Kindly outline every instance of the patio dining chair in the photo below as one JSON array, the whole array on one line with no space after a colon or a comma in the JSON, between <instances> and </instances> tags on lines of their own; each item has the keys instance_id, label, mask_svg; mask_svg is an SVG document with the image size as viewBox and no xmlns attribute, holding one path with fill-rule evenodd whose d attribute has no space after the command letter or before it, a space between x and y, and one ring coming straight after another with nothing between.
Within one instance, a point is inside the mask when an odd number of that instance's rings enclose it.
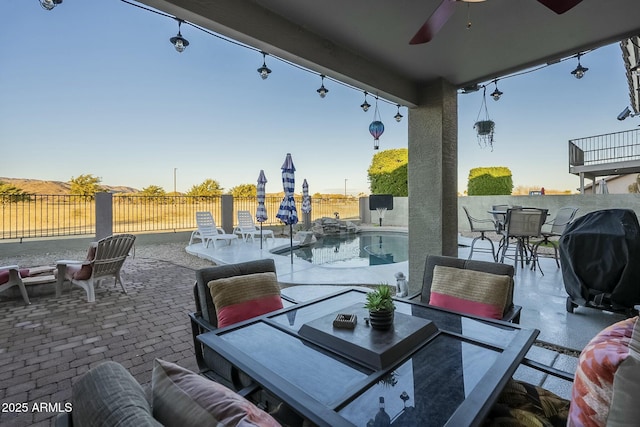
<instances>
[{"instance_id":1,"label":"patio dining chair","mask_svg":"<svg viewBox=\"0 0 640 427\"><path fill-rule=\"evenodd\" d=\"M500 262L504 262L505 257L512 257L506 253L512 248L514 251L513 257L514 261L514 267L517 267L519 258L521 267L524 268L524 263L535 262L535 253L532 249L529 242L531 238L537 238L541 236L541 228L547 217L548 209L530 208L512 208L507 210L505 228L501 233L503 236L500 246ZM512 247L512 241L515 241L515 246Z\"/></svg>"},{"instance_id":2,"label":"patio dining chair","mask_svg":"<svg viewBox=\"0 0 640 427\"><path fill-rule=\"evenodd\" d=\"M121 269L135 242L135 236L130 234L120 234L106 237L90 245L87 259L83 261L61 260L57 261L58 279L56 286L56 298L61 296L63 283L67 281L85 290L87 297L87 302L95 302L95 285L106 279L113 278L115 285L120 284L123 293L127 293L121 277Z\"/></svg>"},{"instance_id":3,"label":"patio dining chair","mask_svg":"<svg viewBox=\"0 0 640 427\"><path fill-rule=\"evenodd\" d=\"M472 241L469 254L468 259L472 258L474 251L479 252L491 252L494 261L497 261L497 255L493 241L486 237L485 233L489 233L491 232L496 233L496 223L490 219L479 219L471 216L466 206L462 206L468 220L470 227L471 233L480 233ZM491 249L485 247L477 248L475 246L478 240L483 241L488 241L490 245Z\"/></svg>"},{"instance_id":4,"label":"patio dining chair","mask_svg":"<svg viewBox=\"0 0 640 427\"><path fill-rule=\"evenodd\" d=\"M573 220L578 210L576 207L564 207L559 209L554 218L543 225L551 225L550 229L541 231L542 240L535 242L532 247L536 261L542 255L539 251L539 246L552 246L554 250L553 256L556 262L558 268L560 268L558 249L558 240L562 235L565 229ZM535 268L535 264L532 264L532 268Z\"/></svg>"},{"instance_id":5,"label":"patio dining chair","mask_svg":"<svg viewBox=\"0 0 640 427\"><path fill-rule=\"evenodd\" d=\"M492 205L492 214L494 222L495 223L497 232L500 233L504 228L506 220L506 212L510 206L505 204L501 204L497 205Z\"/></svg>"}]
</instances>

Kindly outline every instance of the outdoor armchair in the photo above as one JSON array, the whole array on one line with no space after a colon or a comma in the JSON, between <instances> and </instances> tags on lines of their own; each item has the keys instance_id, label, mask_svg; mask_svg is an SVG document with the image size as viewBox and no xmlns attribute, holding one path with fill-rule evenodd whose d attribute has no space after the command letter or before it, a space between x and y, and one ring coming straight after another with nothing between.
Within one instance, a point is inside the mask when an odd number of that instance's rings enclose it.
<instances>
[{"instance_id":1,"label":"outdoor armchair","mask_svg":"<svg viewBox=\"0 0 640 427\"><path fill-rule=\"evenodd\" d=\"M126 295L126 289L121 278L121 269L135 242L135 236L130 234L120 234L106 237L90 245L86 261L61 260L57 261L57 272L56 297L61 296L63 283L67 281L85 290L88 302L95 302L95 285L105 279L113 278L115 285L119 284Z\"/></svg>"},{"instance_id":2,"label":"outdoor armchair","mask_svg":"<svg viewBox=\"0 0 640 427\"><path fill-rule=\"evenodd\" d=\"M437 266L459 270L467 270L467 272L477 272L495 275L497 280L501 282L501 292L504 292L504 305L501 309L501 316L496 318L505 321L519 323L522 306L513 305L513 286L514 266L500 263L463 259L445 256L430 255L426 258L422 289L421 292L410 297L410 298L429 305L432 300L432 288ZM441 293L456 298L455 293L460 291L460 282L451 283L451 290L446 290L447 283L439 283ZM484 281L487 287L487 294L492 295L499 291L495 281ZM474 292L479 290L478 286L479 280L471 277L469 288ZM500 277L508 276L509 279L500 281ZM457 300L463 299L465 295L459 294ZM464 310L458 309L457 311L467 312Z\"/></svg>"},{"instance_id":3,"label":"outdoor armchair","mask_svg":"<svg viewBox=\"0 0 640 427\"><path fill-rule=\"evenodd\" d=\"M240 373L228 362L215 352L201 344L197 339L198 335L218 329L218 313L209 286L209 282L221 279L233 278L237 282L232 286L239 287L243 285L242 280L249 280L262 273L271 273L276 274L275 263L271 258L246 262L205 268L196 271L196 280L194 286L194 295L196 311L189 314L192 327L192 331L196 360L201 374L222 384L236 391L249 386L250 380L246 376ZM295 302L284 296L280 296L283 304L290 305Z\"/></svg>"}]
</instances>

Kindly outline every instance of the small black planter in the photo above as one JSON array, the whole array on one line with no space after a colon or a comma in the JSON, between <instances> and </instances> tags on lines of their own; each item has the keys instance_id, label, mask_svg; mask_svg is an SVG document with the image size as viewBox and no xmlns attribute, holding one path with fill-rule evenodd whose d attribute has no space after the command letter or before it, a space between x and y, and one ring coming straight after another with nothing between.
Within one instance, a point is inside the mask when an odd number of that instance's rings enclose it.
<instances>
[{"instance_id":1,"label":"small black planter","mask_svg":"<svg viewBox=\"0 0 640 427\"><path fill-rule=\"evenodd\" d=\"M371 327L378 330L387 330L391 328L393 324L394 316L394 311L382 310L384 311L370 311L369 315Z\"/></svg>"}]
</instances>

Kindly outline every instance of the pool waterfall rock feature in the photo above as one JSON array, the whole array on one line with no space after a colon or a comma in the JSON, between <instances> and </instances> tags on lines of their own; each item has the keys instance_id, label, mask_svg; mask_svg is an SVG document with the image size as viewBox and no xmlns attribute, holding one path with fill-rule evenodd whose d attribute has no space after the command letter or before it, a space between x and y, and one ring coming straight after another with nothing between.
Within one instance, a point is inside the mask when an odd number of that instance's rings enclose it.
<instances>
[{"instance_id":1,"label":"pool waterfall rock feature","mask_svg":"<svg viewBox=\"0 0 640 427\"><path fill-rule=\"evenodd\" d=\"M340 220L336 218L323 217L315 220L311 228L312 231L316 238L320 238L327 235L337 235L345 233L357 233L357 226L353 222Z\"/></svg>"}]
</instances>

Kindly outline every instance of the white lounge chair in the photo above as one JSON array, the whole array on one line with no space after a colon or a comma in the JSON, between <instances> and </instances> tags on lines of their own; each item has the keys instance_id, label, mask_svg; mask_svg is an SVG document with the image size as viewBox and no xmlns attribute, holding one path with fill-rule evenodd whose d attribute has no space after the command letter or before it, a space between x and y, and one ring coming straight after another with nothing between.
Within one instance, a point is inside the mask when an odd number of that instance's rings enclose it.
<instances>
[{"instance_id":1,"label":"white lounge chair","mask_svg":"<svg viewBox=\"0 0 640 427\"><path fill-rule=\"evenodd\" d=\"M238 238L235 234L226 234L222 228L216 226L215 221L211 212L205 211L198 211L196 215L197 230L193 231L190 239L189 246L193 243L194 239L200 239L204 247L208 247L212 241L215 249L216 246L216 241L221 240L226 242L230 245L232 241Z\"/></svg>"},{"instance_id":2,"label":"white lounge chair","mask_svg":"<svg viewBox=\"0 0 640 427\"><path fill-rule=\"evenodd\" d=\"M56 297L61 296L63 282L67 280L85 290L87 295L87 302L95 302L95 283L108 278L114 278L114 284L120 283L122 290L126 295L126 290L121 278L120 273L122 267L134 244L135 236L130 234L121 234L107 237L91 244L86 261L61 260L57 262L58 278L56 285Z\"/></svg>"},{"instance_id":3,"label":"white lounge chair","mask_svg":"<svg viewBox=\"0 0 640 427\"><path fill-rule=\"evenodd\" d=\"M250 236L253 242L255 235L260 236L261 232L259 228L255 224L252 216L249 211L244 210L237 212L238 225L234 228L233 233L237 235L241 235L243 240L246 242ZM274 234L272 230L268 230L262 229L262 237L264 241L269 237L275 240Z\"/></svg>"}]
</instances>

